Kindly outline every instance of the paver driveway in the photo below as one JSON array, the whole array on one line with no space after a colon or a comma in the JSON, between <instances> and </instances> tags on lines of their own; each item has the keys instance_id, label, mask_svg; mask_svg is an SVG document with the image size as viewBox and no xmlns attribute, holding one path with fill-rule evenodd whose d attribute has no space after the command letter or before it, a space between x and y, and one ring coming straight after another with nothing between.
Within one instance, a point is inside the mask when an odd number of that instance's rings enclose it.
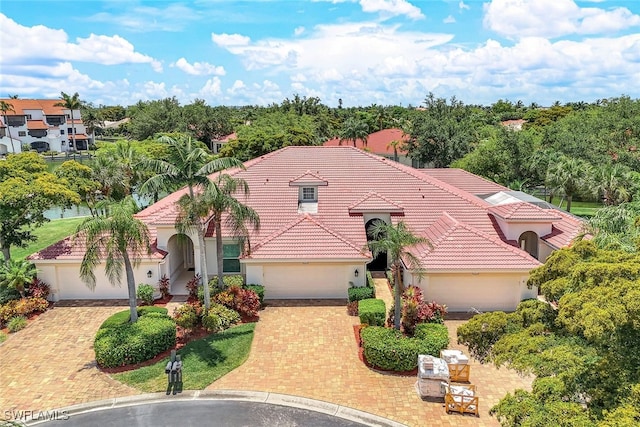
<instances>
[{"instance_id":1,"label":"paver driveway","mask_svg":"<svg viewBox=\"0 0 640 427\"><path fill-rule=\"evenodd\" d=\"M105 306L106 303L95 303L90 306L83 302L83 306L57 306L41 315L25 329L7 339L0 347L0 415L9 410L43 411L85 402L140 393L114 380L96 368L92 345L95 334L99 327L106 318L119 311L126 310L126 306Z\"/></svg>"},{"instance_id":2,"label":"paver driveway","mask_svg":"<svg viewBox=\"0 0 640 427\"><path fill-rule=\"evenodd\" d=\"M415 376L399 376L380 373L369 369L359 360L352 325L359 323L358 318L347 316L345 306L313 306L308 305L292 306L279 305L266 307L261 313L249 359L244 365L212 384L208 389L240 389L284 393L322 400L365 411L413 426L498 426L497 421L488 415L488 409L510 390L530 387L530 379L521 378L511 371L473 363L471 369L471 381L478 386L482 413L480 417L445 414L443 403L422 401L414 391ZM447 323L451 334L455 335L455 328L464 321L452 321Z\"/></svg>"}]
</instances>

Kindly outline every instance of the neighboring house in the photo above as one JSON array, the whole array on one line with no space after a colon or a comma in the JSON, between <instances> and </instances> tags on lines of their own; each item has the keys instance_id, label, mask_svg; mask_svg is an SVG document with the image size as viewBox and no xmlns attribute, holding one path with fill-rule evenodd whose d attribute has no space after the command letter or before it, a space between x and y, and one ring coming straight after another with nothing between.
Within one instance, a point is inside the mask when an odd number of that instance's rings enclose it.
<instances>
[{"instance_id":1,"label":"neighboring house","mask_svg":"<svg viewBox=\"0 0 640 427\"><path fill-rule=\"evenodd\" d=\"M233 140L237 139L237 135L235 132L233 133L212 141L212 150L215 154L219 153L223 146L232 140Z\"/></svg>"},{"instance_id":2,"label":"neighboring house","mask_svg":"<svg viewBox=\"0 0 640 427\"><path fill-rule=\"evenodd\" d=\"M50 151L64 152L76 150L87 150L90 138L81 119L81 114L78 109L73 112L74 119L72 124L70 110L54 105L62 101L58 100L19 99L0 99L12 105L14 111L6 111L7 123L3 123L4 135L0 140L0 154L4 150L11 152L11 142L8 137L10 132L5 126L9 127L11 136L14 140L15 152L20 152L23 144L27 145L32 149L39 152ZM73 128L75 129L77 139L73 142ZM4 122L3 116L0 121Z\"/></svg>"},{"instance_id":3,"label":"neighboring house","mask_svg":"<svg viewBox=\"0 0 640 427\"><path fill-rule=\"evenodd\" d=\"M361 139L356 139L356 147L372 153L406 165L416 167L420 166L417 162L412 160L408 155L407 148L403 145L408 142L409 138L401 129L394 128L392 129L385 129L368 135L366 147ZM353 146L353 141L342 140L339 138L334 138L325 142L323 146ZM393 146L394 141L400 141L395 150Z\"/></svg>"},{"instance_id":4,"label":"neighboring house","mask_svg":"<svg viewBox=\"0 0 640 427\"><path fill-rule=\"evenodd\" d=\"M223 230L224 274L243 274L247 282L265 285L265 298L346 298L349 285L365 285L367 269L385 269L389 263L385 254L373 259L367 248L368 230L378 220L393 224L403 220L414 233L427 237L433 245L413 248L413 253L423 262L424 272L405 271L405 284L415 284L423 289L427 299L447 304L451 311L514 309L520 300L537 296L537 289L527 289L526 282L530 271L554 249L568 245L581 229L581 220L555 209L545 209L508 195L495 204L490 197L509 190L461 170L419 170L352 147L295 147L291 146L246 162L246 170L227 171L247 181L251 194L241 200L257 211L261 220L260 230L251 232L251 251L243 255L224 222ZM179 236L174 225L177 214L176 201L187 192L183 189L171 194L136 215L148 224L154 243L151 253L136 271L136 283L156 283L163 273L170 277L173 294L184 292L184 281L199 271L198 260L201 249L195 236ZM51 285L56 299L126 297L126 287L112 287L101 273L94 293L78 280L78 270L84 250L67 238L30 257L38 269L40 278ZM207 266L210 276L216 275L216 249L213 224L209 224L205 239Z\"/></svg>"},{"instance_id":5,"label":"neighboring house","mask_svg":"<svg viewBox=\"0 0 640 427\"><path fill-rule=\"evenodd\" d=\"M509 120L503 121L502 120L501 125L511 130L516 131L520 131L523 129L523 125L527 122L527 120L521 119L515 119L513 120Z\"/></svg>"}]
</instances>

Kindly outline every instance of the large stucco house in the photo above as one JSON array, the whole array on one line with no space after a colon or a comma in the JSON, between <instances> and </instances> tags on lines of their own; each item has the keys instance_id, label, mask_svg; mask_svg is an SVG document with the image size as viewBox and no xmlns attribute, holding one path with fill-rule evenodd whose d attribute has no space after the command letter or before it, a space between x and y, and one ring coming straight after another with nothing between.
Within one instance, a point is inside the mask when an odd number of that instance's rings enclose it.
<instances>
[{"instance_id":1,"label":"large stucco house","mask_svg":"<svg viewBox=\"0 0 640 427\"><path fill-rule=\"evenodd\" d=\"M422 262L423 274L405 269L405 283L420 286L428 299L447 304L451 311L514 309L520 300L537 296L537 289L527 289L526 283L530 270L538 266L555 249L568 245L581 230L581 220L523 193L516 192L458 169L416 169L352 147L288 147L246 162L246 169L228 171L249 183L250 194L244 202L257 211L261 219L261 229L250 232L251 252L243 254L227 229L223 229L224 274L244 274L247 283L264 284L267 299L346 298L348 286L364 286L367 268L384 269L388 263L385 256L374 259L366 248L368 227L378 220L393 224L403 220L414 233L427 237L432 244L413 248L413 252ZM174 226L177 212L175 203L186 190L169 195L136 215L148 224L154 243L151 253L135 272L137 283L156 283L162 274L170 277L173 294L183 293L185 280L199 271L198 259L201 249L195 236L179 236ZM51 285L56 299L97 298L126 298L126 286L113 287L99 271L96 289L92 292L78 278L79 266L84 250L67 238L32 256L42 279ZM208 273L216 274L216 249L213 227L210 223L205 240Z\"/></svg>"},{"instance_id":2,"label":"large stucco house","mask_svg":"<svg viewBox=\"0 0 640 427\"><path fill-rule=\"evenodd\" d=\"M47 151L66 152L76 150L87 150L91 137L81 119L81 112L73 109L73 121L71 117L71 110L57 105L61 100L41 99L0 99L8 104L12 108L5 113L0 114L0 155L11 153L21 153L23 144L39 152ZM73 133L75 128L75 142Z\"/></svg>"}]
</instances>

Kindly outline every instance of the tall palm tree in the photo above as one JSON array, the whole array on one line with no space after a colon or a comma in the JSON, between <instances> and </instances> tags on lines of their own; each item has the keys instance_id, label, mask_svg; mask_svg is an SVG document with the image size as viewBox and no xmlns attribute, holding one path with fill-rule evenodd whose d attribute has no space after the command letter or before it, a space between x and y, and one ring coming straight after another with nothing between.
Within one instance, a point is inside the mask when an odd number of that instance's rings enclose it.
<instances>
[{"instance_id":1,"label":"tall palm tree","mask_svg":"<svg viewBox=\"0 0 640 427\"><path fill-rule=\"evenodd\" d=\"M74 121L74 110L79 110L81 106L81 102L79 98L79 94L76 92L71 96L65 93L66 92L61 92L61 102L56 103L55 105L70 110L70 117L71 121L72 133L74 148L75 150L76 144L76 129Z\"/></svg>"},{"instance_id":2,"label":"tall palm tree","mask_svg":"<svg viewBox=\"0 0 640 427\"><path fill-rule=\"evenodd\" d=\"M394 158L393 160L397 162L399 161L398 153L398 149L400 148L404 148L404 141L400 140L392 140L387 146L387 148L393 148L394 154Z\"/></svg>"},{"instance_id":3,"label":"tall palm tree","mask_svg":"<svg viewBox=\"0 0 640 427\"><path fill-rule=\"evenodd\" d=\"M169 149L168 160L160 160L150 159L145 161L143 165L157 174L149 179L139 188L142 193L152 194L156 192L165 191L170 192L186 185L188 189L188 196L190 200L183 200L177 204L182 213L179 222L185 222L181 225L176 224L178 229L192 230L197 226L196 231L200 240L200 270L205 293L205 302L208 308L208 280L204 239L205 228L208 218L205 208L201 206L204 202L196 198L196 191L202 193L210 184L209 175L215 172L234 167L245 169L241 161L231 157L215 158L204 148L189 137L182 136L175 139L164 135L158 140L167 144ZM189 202L193 205L188 206Z\"/></svg>"},{"instance_id":4,"label":"tall palm tree","mask_svg":"<svg viewBox=\"0 0 640 427\"><path fill-rule=\"evenodd\" d=\"M394 328L399 330L401 322L401 299L403 291L402 276L402 268L405 262L410 269L420 269L420 261L408 248L420 244L431 245L428 239L413 234L407 227L405 223L401 221L396 225L388 224L382 221L373 224L369 231L373 238L368 244L370 249L375 257L382 253L387 253L391 261L391 267L394 277Z\"/></svg>"},{"instance_id":5,"label":"tall palm tree","mask_svg":"<svg viewBox=\"0 0 640 427\"><path fill-rule=\"evenodd\" d=\"M232 237L239 241L242 254L250 251L249 232L246 225L251 225L255 231L260 228L259 216L255 210L237 200L234 196L238 192L245 196L249 194L248 184L242 178L235 178L227 174L220 173L212 182L205 192L205 196L210 204L212 215L211 219L215 229L217 262L218 278L218 286L223 286L223 258L222 227L223 215L226 215L225 223L232 230Z\"/></svg>"},{"instance_id":6,"label":"tall palm tree","mask_svg":"<svg viewBox=\"0 0 640 427\"><path fill-rule=\"evenodd\" d=\"M631 200L633 186L634 186L630 173L631 172L627 167L620 165L605 165L605 166L594 168L593 179L591 187L592 193L596 196L602 197L603 202L607 206L617 205Z\"/></svg>"},{"instance_id":7,"label":"tall palm tree","mask_svg":"<svg viewBox=\"0 0 640 427\"><path fill-rule=\"evenodd\" d=\"M12 104L6 102L6 101L2 100L1 102L0 100L0 111L2 111L3 116L3 120L8 132L8 134L11 144L12 149L12 153L15 154L15 149L13 140L11 136L10 127L7 120L7 112L10 111L15 113L15 110Z\"/></svg>"},{"instance_id":8,"label":"tall palm tree","mask_svg":"<svg viewBox=\"0 0 640 427\"><path fill-rule=\"evenodd\" d=\"M368 140L369 130L368 124L364 121L356 119L357 118L350 117L343 123L343 127L340 133L340 137L339 144L341 145L343 141L352 141L355 148L358 139L362 140L364 148L365 146L366 148Z\"/></svg>"},{"instance_id":9,"label":"tall palm tree","mask_svg":"<svg viewBox=\"0 0 640 427\"><path fill-rule=\"evenodd\" d=\"M146 224L133 216L137 210L137 206L133 198L129 197L119 202L112 204L109 209L110 216L97 216L88 218L78 226L75 239L82 241L86 247L86 251L81 263L80 272L81 279L93 290L96 285L95 268L105 259L105 271L108 279L113 285L121 283L123 267L125 272L130 310L130 319L132 323L137 321L135 278L133 268L139 265L143 256L150 253L150 237Z\"/></svg>"}]
</instances>

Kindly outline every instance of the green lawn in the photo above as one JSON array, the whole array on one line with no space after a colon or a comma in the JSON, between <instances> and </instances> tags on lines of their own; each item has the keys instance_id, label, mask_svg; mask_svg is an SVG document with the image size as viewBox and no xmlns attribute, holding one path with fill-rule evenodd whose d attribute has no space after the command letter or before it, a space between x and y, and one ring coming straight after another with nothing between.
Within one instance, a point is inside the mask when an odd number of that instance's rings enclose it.
<instances>
[{"instance_id":1,"label":"green lawn","mask_svg":"<svg viewBox=\"0 0 640 427\"><path fill-rule=\"evenodd\" d=\"M183 389L188 390L203 389L221 377L244 363L248 358L254 333L255 323L249 323L227 329L223 332L211 335L203 339L191 342L177 352L182 357L183 365ZM164 392L167 388L167 376L164 371L169 357L155 364L131 371L112 375L114 378L128 385L145 392Z\"/></svg>"},{"instance_id":2,"label":"green lawn","mask_svg":"<svg viewBox=\"0 0 640 427\"><path fill-rule=\"evenodd\" d=\"M571 213L578 216L582 216L588 218L594 215L596 211L603 207L603 203L595 202L573 201L572 200ZM556 197L552 200L554 205L559 206L562 198ZM563 200L562 203L561 208L566 210L566 200Z\"/></svg>"},{"instance_id":3,"label":"green lawn","mask_svg":"<svg viewBox=\"0 0 640 427\"><path fill-rule=\"evenodd\" d=\"M11 247L11 257L15 259L20 259L39 251L60 240L74 233L77 227L85 218L81 217L76 218L56 219L42 225L34 230L34 234L37 238L36 242L32 242L25 248Z\"/></svg>"}]
</instances>

